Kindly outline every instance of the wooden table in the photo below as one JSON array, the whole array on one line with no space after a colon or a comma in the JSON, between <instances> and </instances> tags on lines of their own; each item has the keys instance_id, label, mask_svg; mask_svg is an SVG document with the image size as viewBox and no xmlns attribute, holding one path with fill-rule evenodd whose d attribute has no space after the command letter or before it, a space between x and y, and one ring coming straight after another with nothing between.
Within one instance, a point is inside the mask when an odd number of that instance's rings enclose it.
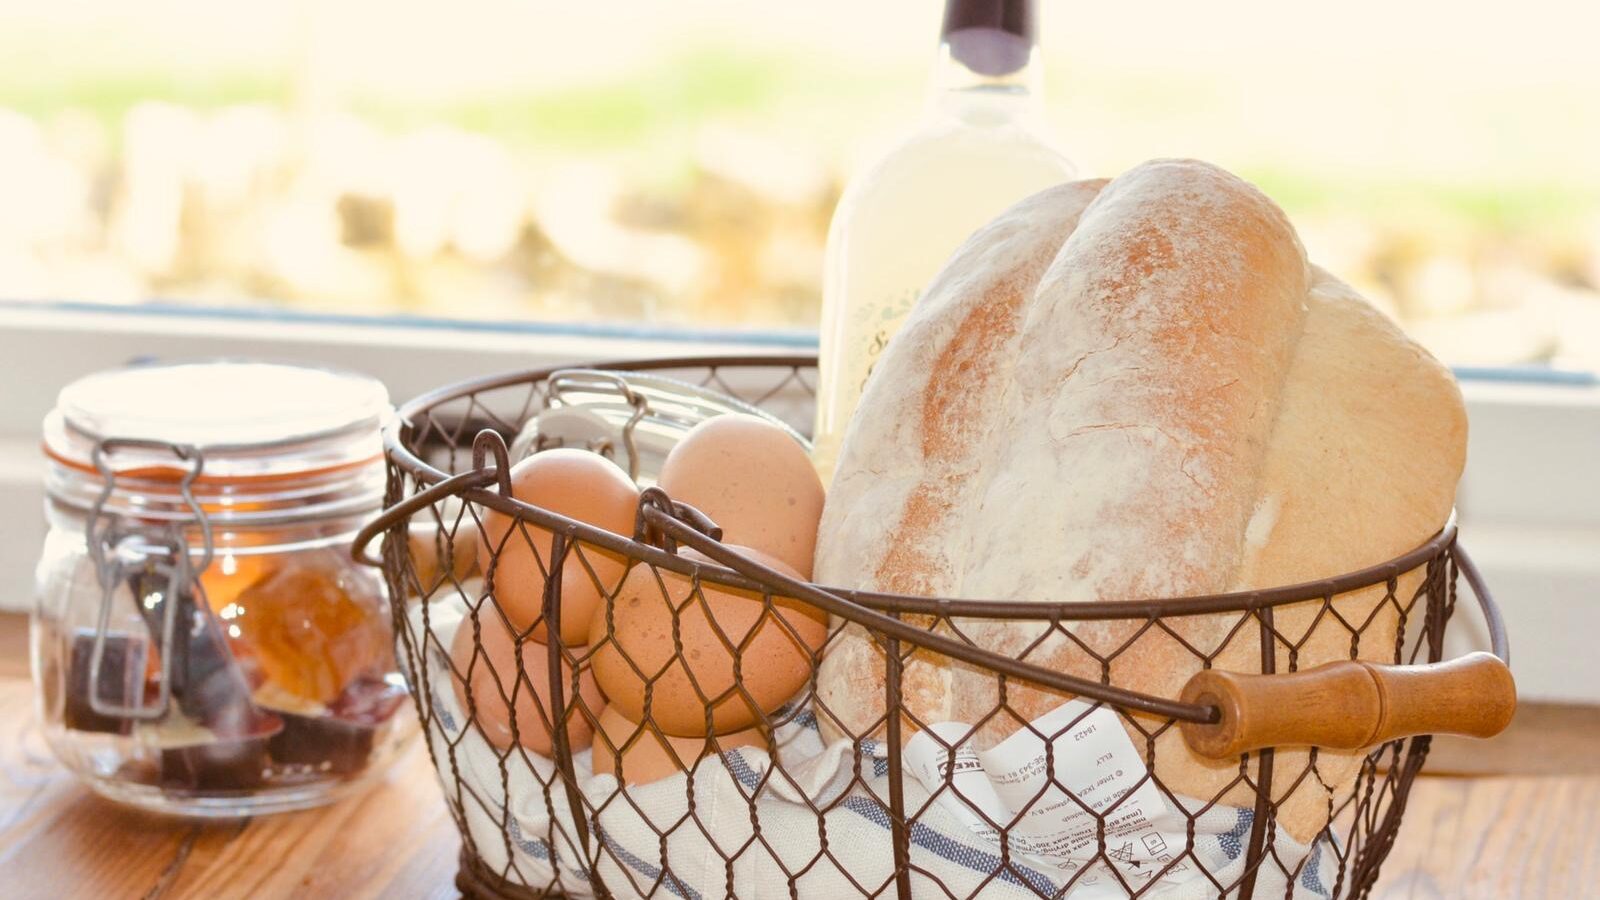
<instances>
[{"instance_id":1,"label":"wooden table","mask_svg":"<svg viewBox=\"0 0 1600 900\"><path fill-rule=\"evenodd\" d=\"M0 614L0 895L10 900L38 898L451 898L459 843L419 741L415 741L389 777L369 792L320 810L249 820L199 824L131 811L97 798L72 780L47 753L34 718L21 619ZM1525 706L1508 733L1491 742L1438 741L1429 771L1458 773L1422 777L1412 791L1404 825L1373 896L1382 900L1573 898L1600 896L1600 707Z\"/></svg>"}]
</instances>

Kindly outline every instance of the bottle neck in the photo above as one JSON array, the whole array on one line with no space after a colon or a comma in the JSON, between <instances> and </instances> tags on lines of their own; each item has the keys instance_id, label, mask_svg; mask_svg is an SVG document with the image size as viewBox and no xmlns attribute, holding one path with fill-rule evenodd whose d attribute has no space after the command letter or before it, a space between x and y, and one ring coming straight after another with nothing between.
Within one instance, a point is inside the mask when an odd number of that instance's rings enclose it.
<instances>
[{"instance_id":1,"label":"bottle neck","mask_svg":"<svg viewBox=\"0 0 1600 900\"><path fill-rule=\"evenodd\" d=\"M977 106L1021 114L1030 111L1038 105L1043 73L1035 38L1034 0L948 0L933 84L932 104L936 110L959 113Z\"/></svg>"},{"instance_id":2,"label":"bottle neck","mask_svg":"<svg viewBox=\"0 0 1600 900\"><path fill-rule=\"evenodd\" d=\"M950 94L968 95L977 93L1015 98L1020 102L1037 102L1042 81L1042 68L1037 47L1029 45L1011 52L1018 61L1014 68L1000 69L994 75L970 65L949 40L941 44L933 82L935 98Z\"/></svg>"}]
</instances>

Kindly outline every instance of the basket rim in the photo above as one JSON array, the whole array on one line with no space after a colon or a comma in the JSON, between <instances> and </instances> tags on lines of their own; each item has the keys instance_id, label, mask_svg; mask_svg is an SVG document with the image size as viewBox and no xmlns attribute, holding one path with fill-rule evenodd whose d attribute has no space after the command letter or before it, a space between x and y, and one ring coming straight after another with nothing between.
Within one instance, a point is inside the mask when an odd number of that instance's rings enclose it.
<instances>
[{"instance_id":1,"label":"basket rim","mask_svg":"<svg viewBox=\"0 0 1600 900\"><path fill-rule=\"evenodd\" d=\"M741 569L762 576L764 567L713 542L680 511L641 503L639 522L658 517L657 528L687 529L682 540L704 544L719 562L705 563L685 559L649 543L605 531L511 497L505 446L497 434L448 436L456 453L467 453L470 468L452 474L429 465L409 448L419 417L442 404L484 391L524 384L536 391L539 383L567 366L550 366L476 378L437 388L406 402L383 435L390 467L389 507L357 537L354 553L367 562L363 549L382 533L386 576L394 576L410 551L404 538L413 514L446 497L457 497L566 537L552 543L556 565L574 540L677 573L736 588L776 594L782 573L771 583L740 574ZM940 617L1064 621L1108 619L1134 620L1239 612L1257 615L1265 643L1272 628L1270 608L1290 603L1319 600L1387 583L1393 592L1400 576L1426 568L1429 583L1437 573L1449 581L1439 594L1429 594L1429 617L1438 611L1447 622L1455 605L1454 583L1459 570L1476 597L1489 628L1496 655L1508 660L1504 624L1475 567L1457 542L1456 513L1452 511L1441 529L1420 545L1387 561L1330 578L1271 588L1183 598L1041 603L916 597L839 589L792 581L783 590L832 595L828 608L844 608L843 617L874 629L874 618L897 629L883 634L888 660L900 659L898 640L919 647L916 624L883 619L901 614L929 614ZM1139 693L1104 680L1080 679L971 646L939 651L952 659L985 666L1003 677L1072 694L1130 716L1142 712L1182 722L1215 722L1220 711L1216 706ZM1427 749L1426 738L1409 742L1404 765L1387 767L1401 778L1381 824L1367 826L1378 854L1375 861L1365 852L1340 863L1339 880L1349 871L1353 887L1369 882L1404 807L1404 796ZM586 367L636 371L698 367L810 367L815 357L775 354L768 356L709 356L592 363ZM1246 895L1254 888L1254 869L1272 849L1262 845L1272 808L1271 765L1262 764L1247 855L1247 873L1237 884ZM465 891L521 897L469 850L470 839L463 844L458 885ZM883 724L889 742L897 861L906 845L902 799L899 795L901 715L889 714ZM557 770L574 804L576 779L563 729L556 729ZM1441 657L1443 629L1425 631L1427 660ZM557 705L562 707L556 659L551 654L551 674ZM547 609L559 607L559 578L546 598ZM552 647L563 647L557 619L551 619ZM1274 654L1264 650L1262 672L1275 671ZM904 894L909 877L903 864L895 873ZM890 710L900 708L898 687L886 702ZM469 838L466 820L456 816L463 835ZM1259 759L1271 760L1270 748Z\"/></svg>"},{"instance_id":2,"label":"basket rim","mask_svg":"<svg viewBox=\"0 0 1600 900\"><path fill-rule=\"evenodd\" d=\"M1159 618L1251 611L1335 596L1391 582L1446 553L1458 536L1454 509L1442 528L1421 545L1388 560L1332 577L1267 588L1182 597L1089 601L1028 601L925 597L817 586L872 611L891 614L919 614L947 618L979 618L1057 622ZM401 405L383 433L385 453L390 462L414 480L420 490L452 487L444 492L565 536L568 540L605 549L634 560L724 586L766 593L769 588L728 568L689 561L657 547L578 521L498 492L494 467L451 474L422 461L408 446L416 417L442 404L484 391L540 382L575 364L562 364L508 372L457 382L423 393ZM582 368L639 371L701 367L768 367L801 368L816 365L815 355L767 355L675 357L583 363ZM398 515L399 507L391 503L367 530L373 534L399 526L410 514Z\"/></svg>"}]
</instances>

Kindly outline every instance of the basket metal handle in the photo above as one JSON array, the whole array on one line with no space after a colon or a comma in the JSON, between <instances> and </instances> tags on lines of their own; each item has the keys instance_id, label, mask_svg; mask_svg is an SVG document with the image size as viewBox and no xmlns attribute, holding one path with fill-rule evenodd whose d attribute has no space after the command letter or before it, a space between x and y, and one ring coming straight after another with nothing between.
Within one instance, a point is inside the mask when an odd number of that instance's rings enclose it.
<instances>
[{"instance_id":1,"label":"basket metal handle","mask_svg":"<svg viewBox=\"0 0 1600 900\"><path fill-rule=\"evenodd\" d=\"M498 473L495 468L469 470L447 478L403 499L386 509L359 529L352 542L351 555L356 562L379 569L383 564L381 559L371 556L368 549L379 536L423 509L470 489L483 487L498 480Z\"/></svg>"},{"instance_id":2,"label":"basket metal handle","mask_svg":"<svg viewBox=\"0 0 1600 900\"><path fill-rule=\"evenodd\" d=\"M1037 686L1178 721L1189 747L1200 755L1224 758L1268 746L1313 745L1353 749L1419 733L1453 733L1490 736L1504 729L1515 706L1515 687L1505 662L1508 657L1503 621L1475 568L1457 544L1455 557L1487 620L1496 655L1472 654L1457 661L1416 666L1387 666L1357 660L1337 662L1299 673L1256 675L1206 670L1196 674L1178 699L1160 697L1054 671L944 636L869 608L810 583L792 579L733 551L656 503L642 503L639 524L697 550L716 563L774 593L791 597L900 641ZM382 565L366 552L377 536L423 508L446 497L473 492L498 480L499 471L481 466L447 478L401 500L358 532L351 554L366 565ZM631 543L626 537L606 535L607 543ZM1361 702L1338 704L1348 694ZM585 526L571 521L563 531Z\"/></svg>"},{"instance_id":3,"label":"basket metal handle","mask_svg":"<svg viewBox=\"0 0 1600 900\"><path fill-rule=\"evenodd\" d=\"M1217 707L1222 714L1216 723L1179 723L1187 745L1200 756L1221 760L1269 747L1308 745L1344 750L1358 750L1401 738L1424 734L1455 734L1486 738L1499 733L1509 724L1517 702L1514 680L1507 663L1490 653L1479 651L1445 662L1417 665L1388 665L1345 659L1295 673L1253 675L1205 669L1191 678L1181 696L1186 702Z\"/></svg>"},{"instance_id":4,"label":"basket metal handle","mask_svg":"<svg viewBox=\"0 0 1600 900\"><path fill-rule=\"evenodd\" d=\"M1475 652L1451 661L1420 665L1383 665L1360 660L1338 661L1298 673L1248 675L1206 669L1193 677L1177 702L1049 671L940 636L860 606L758 564L675 520L662 510L650 508L645 513L651 524L743 575L915 645L998 671L1021 680L1077 694L1129 709L1176 718L1191 750L1210 759L1226 759L1267 747L1305 745L1354 750L1413 735L1443 733L1490 737L1507 727L1516 706L1515 684L1506 661L1491 653ZM1507 653L1498 611L1468 560L1464 566L1495 637L1496 652Z\"/></svg>"},{"instance_id":5,"label":"basket metal handle","mask_svg":"<svg viewBox=\"0 0 1600 900\"><path fill-rule=\"evenodd\" d=\"M1474 563L1458 543L1453 550L1455 562L1474 594L1490 634L1492 652L1473 652L1452 660L1418 665L1388 665L1359 660L1334 661L1302 672L1278 674L1250 674L1208 670L1195 673L1180 695L1184 701L1217 708L1220 717L1212 723L1180 722L1180 728L1187 744L1197 755L1222 760L1269 747L1306 745L1354 751L1401 738L1424 734L1448 734L1490 738L1507 728L1518 704L1515 682L1509 666L1509 644L1503 618Z\"/></svg>"},{"instance_id":6,"label":"basket metal handle","mask_svg":"<svg viewBox=\"0 0 1600 900\"><path fill-rule=\"evenodd\" d=\"M979 666L1031 684L1087 697L1131 710L1183 721L1206 722L1215 720L1216 709L1158 697L1049 670L937 634L867 608L814 585L791 579L730 549L653 503L642 503L640 513L643 523L681 544L692 547L722 565L778 594L804 601L828 613L848 619L916 646ZM383 561L370 555L369 549L379 536L431 504L487 486L498 479L497 467L479 467L446 478L393 504L359 530L353 541L351 555L357 562L380 568ZM604 543L633 543L619 536L610 536ZM580 523L569 522L564 530L586 527ZM600 538L585 536L585 540L600 544Z\"/></svg>"},{"instance_id":7,"label":"basket metal handle","mask_svg":"<svg viewBox=\"0 0 1600 900\"><path fill-rule=\"evenodd\" d=\"M1097 700L1130 710L1190 722L1213 722L1218 714L1215 708L1163 698L1054 671L973 646L864 607L807 582L799 581L754 561L681 522L658 507L646 506L640 511L650 525L717 562L783 596L804 601L826 612L845 618L908 644L991 670L1020 681Z\"/></svg>"}]
</instances>

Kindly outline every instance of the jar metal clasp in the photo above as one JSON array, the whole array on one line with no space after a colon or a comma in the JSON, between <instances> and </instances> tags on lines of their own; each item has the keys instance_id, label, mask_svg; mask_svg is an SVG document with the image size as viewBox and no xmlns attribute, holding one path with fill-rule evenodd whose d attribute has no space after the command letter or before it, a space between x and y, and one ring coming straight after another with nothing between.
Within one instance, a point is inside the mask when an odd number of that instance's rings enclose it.
<instances>
[{"instance_id":1,"label":"jar metal clasp","mask_svg":"<svg viewBox=\"0 0 1600 900\"><path fill-rule=\"evenodd\" d=\"M87 549L102 591L89 663L89 684L100 684L113 601L118 588L139 575L165 586L153 601L136 596L142 614L156 603L161 606L159 636L147 616L160 658L160 676L155 703L116 703L92 689L87 696L92 710L101 716L152 721L165 717L170 709L180 594L198 587L198 577L210 564L214 551L211 527L192 491L204 465L204 453L198 446L147 439L107 438L96 441L91 458L104 483L90 511L86 527ZM185 533L190 521L182 518L164 522L141 521L106 507L116 487L117 474L108 457L117 450L150 450L170 453L185 466L178 482L179 495L201 533L202 550L198 564L192 558Z\"/></svg>"}]
</instances>

